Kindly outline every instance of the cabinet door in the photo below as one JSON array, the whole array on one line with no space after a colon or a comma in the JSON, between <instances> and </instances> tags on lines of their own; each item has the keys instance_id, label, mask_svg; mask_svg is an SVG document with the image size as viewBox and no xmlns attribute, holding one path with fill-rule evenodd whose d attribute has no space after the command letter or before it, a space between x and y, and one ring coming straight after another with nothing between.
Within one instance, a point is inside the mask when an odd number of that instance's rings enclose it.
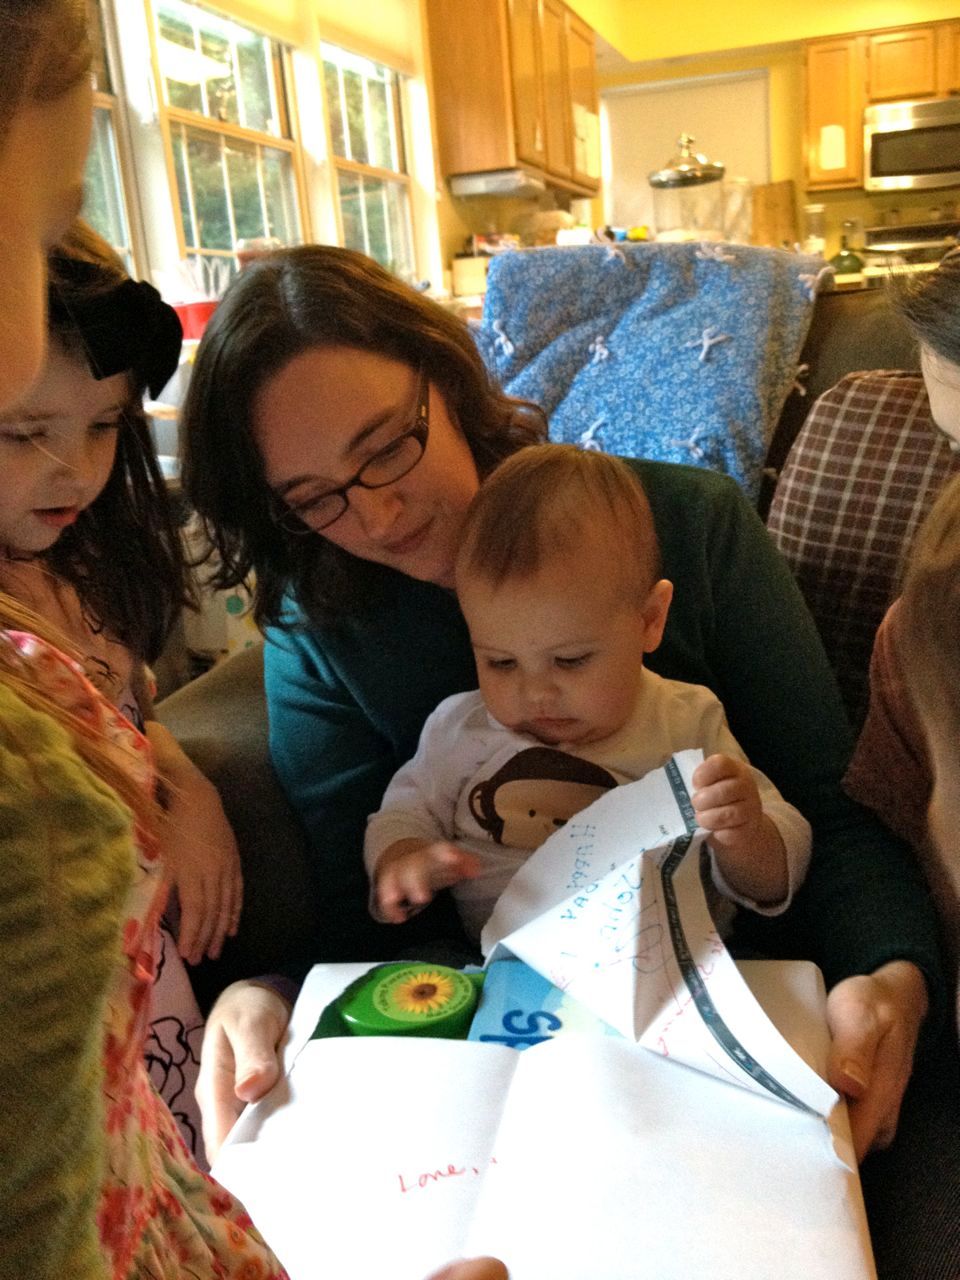
<instances>
[{"instance_id":1,"label":"cabinet door","mask_svg":"<svg viewBox=\"0 0 960 1280\"><path fill-rule=\"evenodd\" d=\"M881 33L868 37L868 97L870 101L891 101L934 96L936 92L937 68L934 27L923 27Z\"/></svg>"},{"instance_id":2,"label":"cabinet door","mask_svg":"<svg viewBox=\"0 0 960 1280\"><path fill-rule=\"evenodd\" d=\"M463 0L426 0L425 8L430 55L439 159L444 175L510 168L516 164L513 109L509 78L509 54L505 0L483 0L476 7L477 19L465 39Z\"/></svg>"},{"instance_id":3,"label":"cabinet door","mask_svg":"<svg viewBox=\"0 0 960 1280\"><path fill-rule=\"evenodd\" d=\"M599 118L596 78L595 36L593 30L571 10L567 12L567 43L572 139L572 164L574 181L595 188L599 184L600 168Z\"/></svg>"},{"instance_id":4,"label":"cabinet door","mask_svg":"<svg viewBox=\"0 0 960 1280\"><path fill-rule=\"evenodd\" d=\"M938 80L937 91L940 96L960 95L960 21L941 24L937 29Z\"/></svg>"},{"instance_id":5,"label":"cabinet door","mask_svg":"<svg viewBox=\"0 0 960 1280\"><path fill-rule=\"evenodd\" d=\"M861 186L863 178L863 123L865 60L863 41L861 37L846 37L841 39L812 42L806 46L806 152L808 189L835 189Z\"/></svg>"},{"instance_id":6,"label":"cabinet door","mask_svg":"<svg viewBox=\"0 0 960 1280\"><path fill-rule=\"evenodd\" d=\"M509 0L511 64L517 158L537 167L546 167L546 148L544 122L543 80L539 0Z\"/></svg>"},{"instance_id":7,"label":"cabinet door","mask_svg":"<svg viewBox=\"0 0 960 1280\"><path fill-rule=\"evenodd\" d=\"M541 37L546 146L546 165L548 172L566 179L572 179L572 120L569 89L567 47L566 9L558 0L541 0Z\"/></svg>"}]
</instances>

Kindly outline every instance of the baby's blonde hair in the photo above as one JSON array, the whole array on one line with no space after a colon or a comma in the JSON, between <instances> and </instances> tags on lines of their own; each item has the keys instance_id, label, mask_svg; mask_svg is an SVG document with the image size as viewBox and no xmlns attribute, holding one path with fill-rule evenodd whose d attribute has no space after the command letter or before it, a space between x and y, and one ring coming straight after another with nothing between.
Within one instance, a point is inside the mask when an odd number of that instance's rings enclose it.
<instances>
[{"instance_id":1,"label":"baby's blonde hair","mask_svg":"<svg viewBox=\"0 0 960 1280\"><path fill-rule=\"evenodd\" d=\"M626 594L641 601L661 575L661 558L652 512L639 478L622 459L568 445L548 444L526 447L508 458L483 482L466 516L456 563L457 583L467 576L477 577L495 587L531 576L561 556L572 560L585 540L600 541L609 552L610 573L619 575Z\"/></svg>"}]
</instances>

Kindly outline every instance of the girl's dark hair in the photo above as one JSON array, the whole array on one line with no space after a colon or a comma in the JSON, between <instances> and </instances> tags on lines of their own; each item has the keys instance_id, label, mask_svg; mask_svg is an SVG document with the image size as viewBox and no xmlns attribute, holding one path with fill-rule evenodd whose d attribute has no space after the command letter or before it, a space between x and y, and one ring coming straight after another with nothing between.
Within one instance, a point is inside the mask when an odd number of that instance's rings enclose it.
<instances>
[{"instance_id":1,"label":"girl's dark hair","mask_svg":"<svg viewBox=\"0 0 960 1280\"><path fill-rule=\"evenodd\" d=\"M193 603L180 537L140 399L141 389L131 374L129 403L125 406L113 468L102 492L44 555L45 562L76 589L86 612L143 660L151 663L158 655L182 607ZM49 256L50 290L58 305L50 309L49 336L66 354L87 364L83 322L85 314L103 314L90 304L103 302L129 278L118 256L96 233L78 220ZM84 262L98 269L81 275L69 270L70 262Z\"/></svg>"},{"instance_id":2,"label":"girl's dark hair","mask_svg":"<svg viewBox=\"0 0 960 1280\"><path fill-rule=\"evenodd\" d=\"M184 487L204 524L217 567L210 580L220 588L237 586L254 576L254 618L261 628L279 621L284 593L291 589L305 617L318 623L362 608L371 581L383 569L352 556L317 534L291 535L274 523L276 509L253 433L254 402L263 385L297 355L312 348L337 345L382 354L424 371L467 441L482 477L516 448L543 440L546 425L538 407L506 397L492 380L465 325L449 311L402 282L361 253L329 246L312 245L280 251L252 263L231 285L208 324L199 346L182 415Z\"/></svg>"},{"instance_id":3,"label":"girl's dark hair","mask_svg":"<svg viewBox=\"0 0 960 1280\"><path fill-rule=\"evenodd\" d=\"M51 102L76 85L91 68L91 51L87 29L87 12L85 0L0 0L0 147L13 116L25 101Z\"/></svg>"},{"instance_id":4,"label":"girl's dark hair","mask_svg":"<svg viewBox=\"0 0 960 1280\"><path fill-rule=\"evenodd\" d=\"M903 317L918 341L941 357L955 364L960 364L960 248L947 255L934 270L925 273L893 278L891 289L894 306Z\"/></svg>"}]
</instances>

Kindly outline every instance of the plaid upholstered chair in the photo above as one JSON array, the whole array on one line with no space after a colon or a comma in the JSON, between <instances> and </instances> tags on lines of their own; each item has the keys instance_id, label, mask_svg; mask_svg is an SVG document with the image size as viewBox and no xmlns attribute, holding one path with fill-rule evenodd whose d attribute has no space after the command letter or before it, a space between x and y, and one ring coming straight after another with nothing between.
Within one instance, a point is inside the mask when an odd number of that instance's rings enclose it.
<instances>
[{"instance_id":1,"label":"plaid upholstered chair","mask_svg":"<svg viewBox=\"0 0 960 1280\"><path fill-rule=\"evenodd\" d=\"M902 570L914 533L945 482L960 469L960 458L933 425L922 378L915 374L879 371L849 374L817 400L793 445L780 474L767 519L768 529L791 566L817 624L855 729L861 726L868 702L868 667L875 632L887 608L898 593Z\"/></svg>"}]
</instances>

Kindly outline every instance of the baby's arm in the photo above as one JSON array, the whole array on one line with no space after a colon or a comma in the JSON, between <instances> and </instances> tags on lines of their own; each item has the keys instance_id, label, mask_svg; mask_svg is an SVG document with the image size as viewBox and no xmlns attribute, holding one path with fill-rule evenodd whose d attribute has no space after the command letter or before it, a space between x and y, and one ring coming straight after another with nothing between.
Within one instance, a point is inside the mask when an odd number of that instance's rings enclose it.
<instances>
[{"instance_id":1,"label":"baby's arm","mask_svg":"<svg viewBox=\"0 0 960 1280\"><path fill-rule=\"evenodd\" d=\"M725 754L713 754L703 761L694 772L692 781L695 788L692 798L698 824L709 833L709 844L724 879L735 893L760 905L781 903L786 899L790 886L785 842L774 820L764 811L757 782L749 765L743 760Z\"/></svg>"},{"instance_id":2,"label":"baby's arm","mask_svg":"<svg viewBox=\"0 0 960 1280\"><path fill-rule=\"evenodd\" d=\"M402 923L428 904L438 891L480 874L480 861L476 856L447 841L428 842L414 837L397 841L386 848L378 859L373 877L372 910L374 915L389 923Z\"/></svg>"},{"instance_id":3,"label":"baby's arm","mask_svg":"<svg viewBox=\"0 0 960 1280\"><path fill-rule=\"evenodd\" d=\"M364 844L364 859L371 886L369 906L373 918L399 924L428 904L439 890L480 873L479 860L449 841L455 834L455 809L473 760L473 752L463 747L470 737L463 729L463 721L480 696L466 693L448 698L426 719L415 756L396 771L384 794L380 809L368 818Z\"/></svg>"}]
</instances>

